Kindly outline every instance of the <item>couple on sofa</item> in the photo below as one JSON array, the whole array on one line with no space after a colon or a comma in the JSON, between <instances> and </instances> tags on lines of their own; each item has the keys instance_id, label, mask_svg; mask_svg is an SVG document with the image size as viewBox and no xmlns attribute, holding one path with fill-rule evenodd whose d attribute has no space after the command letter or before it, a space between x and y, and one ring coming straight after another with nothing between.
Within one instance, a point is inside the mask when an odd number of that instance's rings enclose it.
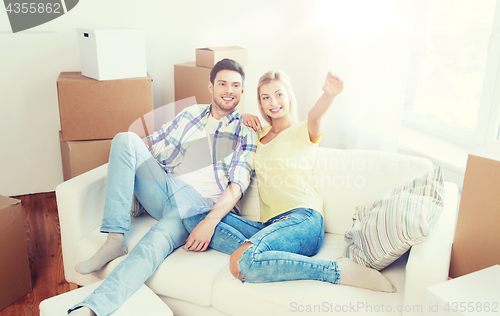
<instances>
[{"instance_id":1,"label":"couple on sofa","mask_svg":"<svg viewBox=\"0 0 500 316\"><path fill-rule=\"evenodd\" d=\"M158 221L107 278L91 295L68 311L72 315L107 315L113 312L144 283L171 252L181 246L190 251L204 251L209 247L231 255L229 267L232 274L240 280L248 282L269 282L307 279L360 287L378 291L393 292L395 287L379 272L359 265L346 258L328 261L309 258L318 252L324 237L322 197L315 190L312 175L318 144L322 135L322 118L343 88L343 80L329 72L323 87L324 92L310 111L306 122L296 122L297 105L288 77L282 72L269 71L260 78L257 91L261 115L271 125L262 129L257 117L250 115L241 116L236 109L243 91L245 75L241 66L233 60L225 59L213 66L208 87L212 97L212 105L194 105L184 110L170 122L144 140L132 133L120 133L113 139L108 166L108 177L104 215L100 232L108 233L107 240L94 256L76 266L78 273L86 274L99 270L108 262L127 253L123 239L130 223L130 214L137 215L145 211ZM261 222L254 222L233 214L239 212L239 201L249 185L254 165L260 198ZM210 157L211 163L199 164L203 157Z\"/></svg>"}]
</instances>

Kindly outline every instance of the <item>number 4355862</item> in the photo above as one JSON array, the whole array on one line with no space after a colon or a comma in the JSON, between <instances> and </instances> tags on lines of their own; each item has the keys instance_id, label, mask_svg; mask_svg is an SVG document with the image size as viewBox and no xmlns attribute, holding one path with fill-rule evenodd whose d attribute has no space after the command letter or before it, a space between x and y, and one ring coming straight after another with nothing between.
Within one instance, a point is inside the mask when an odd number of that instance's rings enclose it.
<instances>
[{"instance_id":1,"label":"number 4355862","mask_svg":"<svg viewBox=\"0 0 500 316\"><path fill-rule=\"evenodd\" d=\"M445 305L444 310L450 312L467 312L465 311L472 312L484 312L489 313L487 312L497 313L499 305L498 302L453 302L449 302Z\"/></svg>"},{"instance_id":2,"label":"number 4355862","mask_svg":"<svg viewBox=\"0 0 500 316\"><path fill-rule=\"evenodd\" d=\"M58 14L63 13L59 10L61 10L61 3L9 3L5 10L9 13L25 13L23 14L30 13L49 13Z\"/></svg>"}]
</instances>

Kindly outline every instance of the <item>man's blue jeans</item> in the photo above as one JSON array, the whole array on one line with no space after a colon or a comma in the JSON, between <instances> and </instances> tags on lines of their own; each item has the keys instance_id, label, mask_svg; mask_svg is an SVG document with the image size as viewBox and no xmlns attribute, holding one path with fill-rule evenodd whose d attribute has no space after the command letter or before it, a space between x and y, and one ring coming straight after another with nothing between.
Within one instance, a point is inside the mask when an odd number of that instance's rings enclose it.
<instances>
[{"instance_id":1,"label":"man's blue jeans","mask_svg":"<svg viewBox=\"0 0 500 316\"><path fill-rule=\"evenodd\" d=\"M265 223L254 222L230 213L223 218L216 228L209 246L218 251L231 254L246 241L253 243L243 254L238 264L245 281L253 283L298 280L318 280L338 284L340 279L340 271L336 262L309 258L318 252L322 244L324 236L323 217L317 212L311 209L299 208L284 213L271 219ZM192 231L197 224L206 217L210 209L199 207L190 211L198 214L182 219L187 231Z\"/></svg>"},{"instance_id":2,"label":"man's blue jeans","mask_svg":"<svg viewBox=\"0 0 500 316\"><path fill-rule=\"evenodd\" d=\"M127 258L120 263L105 280L101 286L82 302L73 307L70 311L81 306L86 306L92 309L98 316L110 314L123 304L153 273L169 254L178 247L183 245L189 234L184 227L181 220L188 210L196 206L206 207L210 209L213 205L213 200L202 197L190 186L168 174L151 155L141 138L133 133L120 133L113 138L108 167L108 178L105 204L101 232L113 232L124 233L128 232L130 223L130 211L134 192L139 201L149 214L158 221L130 252Z\"/></svg>"}]
</instances>

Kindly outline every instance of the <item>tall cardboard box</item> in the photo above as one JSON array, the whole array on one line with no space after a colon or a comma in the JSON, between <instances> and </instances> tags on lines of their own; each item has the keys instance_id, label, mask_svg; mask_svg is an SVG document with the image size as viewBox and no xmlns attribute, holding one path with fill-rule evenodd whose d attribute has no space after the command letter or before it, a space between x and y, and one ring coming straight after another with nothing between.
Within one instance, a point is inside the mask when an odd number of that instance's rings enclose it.
<instances>
[{"instance_id":1,"label":"tall cardboard box","mask_svg":"<svg viewBox=\"0 0 500 316\"><path fill-rule=\"evenodd\" d=\"M197 104L211 104L212 100L212 96L208 88L210 77L211 68L197 67L195 62L188 62L186 63L174 65L175 98L175 101L186 99L195 96ZM238 109L240 113L244 113L244 94L242 93ZM176 108L176 113L182 108Z\"/></svg>"},{"instance_id":2,"label":"tall cardboard box","mask_svg":"<svg viewBox=\"0 0 500 316\"><path fill-rule=\"evenodd\" d=\"M58 96L62 137L63 141L80 140L112 139L118 132L126 132L134 121L153 110L152 93L152 79L149 75L143 78L102 81L93 80L84 76L79 72L62 72L57 81Z\"/></svg>"},{"instance_id":3,"label":"tall cardboard box","mask_svg":"<svg viewBox=\"0 0 500 316\"><path fill-rule=\"evenodd\" d=\"M491 145L483 148L469 155L464 180L455 236L452 252L450 267L450 276L454 278L489 267L496 264L500 264L500 148L500 139Z\"/></svg>"},{"instance_id":4,"label":"tall cardboard box","mask_svg":"<svg viewBox=\"0 0 500 316\"><path fill-rule=\"evenodd\" d=\"M31 278L24 226L24 222L21 201L0 195L0 287L0 311L32 291Z\"/></svg>"},{"instance_id":5,"label":"tall cardboard box","mask_svg":"<svg viewBox=\"0 0 500 316\"><path fill-rule=\"evenodd\" d=\"M200 48L196 49L196 66L201 67L212 68L219 61L225 58L233 59L239 63L243 67L247 66L248 60L248 54L247 49L236 46L230 46L228 47L216 47Z\"/></svg>"},{"instance_id":6,"label":"tall cardboard box","mask_svg":"<svg viewBox=\"0 0 500 316\"><path fill-rule=\"evenodd\" d=\"M111 139L103 140L94 140L72 141L63 141L61 131L60 134L60 142L64 182L79 175L98 167L108 162L111 143Z\"/></svg>"}]
</instances>

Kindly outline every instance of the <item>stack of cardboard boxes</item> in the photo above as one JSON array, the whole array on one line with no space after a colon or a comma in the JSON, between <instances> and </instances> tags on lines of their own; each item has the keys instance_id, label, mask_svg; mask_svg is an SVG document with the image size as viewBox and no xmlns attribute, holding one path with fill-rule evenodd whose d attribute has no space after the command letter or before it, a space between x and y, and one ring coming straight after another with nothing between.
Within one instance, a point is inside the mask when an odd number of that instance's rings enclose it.
<instances>
[{"instance_id":1,"label":"stack of cardboard boxes","mask_svg":"<svg viewBox=\"0 0 500 316\"><path fill-rule=\"evenodd\" d=\"M135 30L109 29L78 29L80 49L82 72L62 72L57 81L57 86L61 126L60 139L64 181L104 164L108 161L111 140L117 133L129 131L131 126L142 126L133 122L143 119L144 115L153 110L152 93L152 79L146 72L143 34ZM132 130L140 136L148 136L145 128Z\"/></svg>"},{"instance_id":2,"label":"stack of cardboard boxes","mask_svg":"<svg viewBox=\"0 0 500 316\"><path fill-rule=\"evenodd\" d=\"M153 110L152 93L152 81L151 77L104 81L99 81L82 76L80 72L62 72L59 77L57 83L61 127L60 139L64 181L67 180L101 165L107 163L112 139L118 132L127 132L134 122ZM147 136L147 131L133 130L142 137Z\"/></svg>"},{"instance_id":3,"label":"stack of cardboard boxes","mask_svg":"<svg viewBox=\"0 0 500 316\"><path fill-rule=\"evenodd\" d=\"M175 100L177 101L195 96L197 104L210 104L212 101L212 97L208 89L211 69L217 62L225 58L233 59L240 63L244 69L247 64L247 50L237 46L232 46L228 47L213 47L196 49L196 61L189 62L181 64L174 65L175 89ZM244 104L243 94L240 103L238 106L239 111L243 114ZM176 106L176 114L184 108Z\"/></svg>"}]
</instances>

